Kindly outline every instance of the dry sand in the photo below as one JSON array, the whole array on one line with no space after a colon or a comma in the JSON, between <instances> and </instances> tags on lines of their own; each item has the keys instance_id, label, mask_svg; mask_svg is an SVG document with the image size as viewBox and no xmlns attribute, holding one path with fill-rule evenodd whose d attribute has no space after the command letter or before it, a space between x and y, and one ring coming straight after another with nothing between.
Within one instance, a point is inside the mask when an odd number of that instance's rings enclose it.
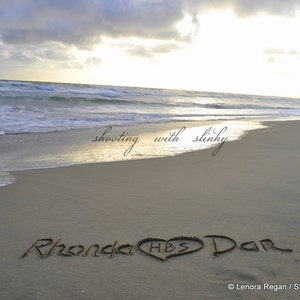
<instances>
[{"instance_id":1,"label":"dry sand","mask_svg":"<svg viewBox=\"0 0 300 300\"><path fill-rule=\"evenodd\" d=\"M300 297L300 151L300 122L280 122L271 124L270 128L254 131L239 141L226 143L216 157L211 156L212 149L165 158L84 165L50 169L15 172L17 181L13 184L0 188L0 246L0 287L1 299L216 299L296 299ZM151 237L167 240L178 236L197 237L205 244L201 250L189 254L185 252L199 249L202 243L184 238L168 242L152 241L152 255L162 257L167 255L186 254L169 258L163 261L142 252L135 247L138 241ZM230 248L233 242L219 238L207 238L206 235L223 235L234 239L238 245L233 250L216 256L214 247L221 251ZM32 248L24 259L20 258L37 240L50 237L54 240L51 245L39 248ZM107 254L98 252L95 258L91 252L84 256L89 246L97 243ZM131 255L117 253L109 254L113 244L116 250L120 245L129 244L118 250ZM70 258L59 254L61 243L66 246L64 253L74 254ZM150 253L151 240L139 246ZM239 250L240 243L250 242L243 247L259 250ZM275 245L272 249L270 242L259 242L264 239L271 239ZM291 248L294 252L282 251L274 248ZM41 258L38 249L46 256L52 252L47 258ZM47 240L38 242L37 246L51 242ZM255 290L244 291L242 285ZM229 283L233 284L234 290L227 289ZM269 290L279 288L286 289L281 291ZM160 243L160 254L157 247Z\"/></svg>"}]
</instances>

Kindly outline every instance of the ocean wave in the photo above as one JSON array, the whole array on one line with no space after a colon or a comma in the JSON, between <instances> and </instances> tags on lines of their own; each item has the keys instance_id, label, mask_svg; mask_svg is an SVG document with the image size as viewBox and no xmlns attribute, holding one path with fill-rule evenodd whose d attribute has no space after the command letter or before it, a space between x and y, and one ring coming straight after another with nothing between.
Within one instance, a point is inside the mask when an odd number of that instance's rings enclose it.
<instances>
[{"instance_id":1,"label":"ocean wave","mask_svg":"<svg viewBox=\"0 0 300 300\"><path fill-rule=\"evenodd\" d=\"M0 172L0 187L3 186L8 185L14 182L15 180L14 176L7 172L1 171Z\"/></svg>"},{"instance_id":2,"label":"ocean wave","mask_svg":"<svg viewBox=\"0 0 300 300\"><path fill-rule=\"evenodd\" d=\"M85 128L90 128L106 126L123 126L147 123L159 123L177 120L185 121L227 119L250 119L291 118L300 117L300 99L246 95L240 95L191 91L186 91L124 87L88 85L9 81L0 81L0 133L5 134L12 134L30 132L47 132Z\"/></svg>"}]
</instances>

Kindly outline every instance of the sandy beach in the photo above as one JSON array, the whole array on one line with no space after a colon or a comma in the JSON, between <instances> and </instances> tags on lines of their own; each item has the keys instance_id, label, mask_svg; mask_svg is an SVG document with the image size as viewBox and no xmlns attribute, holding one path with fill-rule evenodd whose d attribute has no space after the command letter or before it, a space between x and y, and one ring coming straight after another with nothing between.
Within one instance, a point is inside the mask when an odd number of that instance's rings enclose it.
<instances>
[{"instance_id":1,"label":"sandy beach","mask_svg":"<svg viewBox=\"0 0 300 300\"><path fill-rule=\"evenodd\" d=\"M17 182L0 188L0 265L1 299L194 299L296 299L300 294L300 241L299 237L300 189L299 181L300 173L299 136L300 122L291 121L287 122L267 123L269 127L251 132L241 140L226 143L214 158L211 149L162 158L81 165L59 168L13 172Z\"/></svg>"}]
</instances>

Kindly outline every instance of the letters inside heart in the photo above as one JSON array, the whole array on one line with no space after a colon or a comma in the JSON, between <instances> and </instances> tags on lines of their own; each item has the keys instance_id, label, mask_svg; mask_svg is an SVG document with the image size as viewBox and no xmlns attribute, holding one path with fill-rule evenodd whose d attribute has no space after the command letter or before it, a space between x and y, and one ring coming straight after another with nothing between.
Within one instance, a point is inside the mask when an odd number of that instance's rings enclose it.
<instances>
[{"instance_id":1,"label":"letters inside heart","mask_svg":"<svg viewBox=\"0 0 300 300\"><path fill-rule=\"evenodd\" d=\"M169 258L175 257L181 255L185 255L193 253L198 251L202 249L204 245L202 239L195 237L187 237L182 236L178 237L175 237L168 240L157 238L147 238L142 240L137 243L137 247L141 252L145 254L153 257L160 260L165 261Z\"/></svg>"}]
</instances>

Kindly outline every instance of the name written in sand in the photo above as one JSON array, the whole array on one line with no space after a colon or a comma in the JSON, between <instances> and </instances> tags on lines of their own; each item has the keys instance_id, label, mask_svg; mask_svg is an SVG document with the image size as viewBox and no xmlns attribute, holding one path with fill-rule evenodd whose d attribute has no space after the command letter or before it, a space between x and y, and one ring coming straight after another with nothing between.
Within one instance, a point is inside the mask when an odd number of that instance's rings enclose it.
<instances>
[{"instance_id":1,"label":"name written in sand","mask_svg":"<svg viewBox=\"0 0 300 300\"><path fill-rule=\"evenodd\" d=\"M36 240L24 253L21 258L24 258L33 253L37 254L39 258L48 258L55 254L64 257L98 257L101 255L112 258L116 255L134 255L135 251L158 260L162 261L179 256L187 255L207 249L213 256L217 257L233 251L239 250L247 252L273 251L288 252L292 252L292 249L279 247L269 238L262 239L257 242L252 240L240 243L230 237L222 235L207 235L202 238L196 237L182 236L176 237L166 240L162 238L146 238L139 241L135 244L125 243L119 243L116 239L113 243L102 245L98 243L86 245L80 243L72 245L65 244L62 239L44 238Z\"/></svg>"},{"instance_id":2,"label":"name written in sand","mask_svg":"<svg viewBox=\"0 0 300 300\"><path fill-rule=\"evenodd\" d=\"M105 143L123 143L129 145L122 154L125 156L129 155L133 149L142 139L140 136L131 136L128 131L124 131L120 134L112 134L113 127L107 127L106 129L94 138L93 137L92 142ZM228 137L224 135L228 128L226 125L222 128L215 128L211 126L200 132L200 134L192 138L191 142L199 144L200 143L211 144L216 145L212 153L212 156L216 156L223 146L228 140ZM182 126L179 130L171 131L167 134L162 136L156 136L153 140L154 143L177 143L181 141L185 132L187 128Z\"/></svg>"}]
</instances>

